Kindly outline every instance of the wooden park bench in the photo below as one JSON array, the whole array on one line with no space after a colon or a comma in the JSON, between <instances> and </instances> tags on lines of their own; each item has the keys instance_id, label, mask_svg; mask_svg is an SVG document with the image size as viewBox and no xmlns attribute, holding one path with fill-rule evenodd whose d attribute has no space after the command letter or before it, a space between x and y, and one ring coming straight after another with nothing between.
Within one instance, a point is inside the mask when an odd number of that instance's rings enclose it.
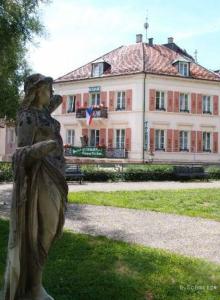
<instances>
[{"instance_id":1,"label":"wooden park bench","mask_svg":"<svg viewBox=\"0 0 220 300\"><path fill-rule=\"evenodd\" d=\"M81 185L85 175L83 174L79 165L73 164L68 164L67 166L66 164L65 172L65 176L66 180L72 181L75 180L79 180L79 181Z\"/></svg>"},{"instance_id":2,"label":"wooden park bench","mask_svg":"<svg viewBox=\"0 0 220 300\"><path fill-rule=\"evenodd\" d=\"M181 180L198 179L204 179L208 180L208 174L205 170L203 166L174 166L173 170L176 177Z\"/></svg>"}]
</instances>

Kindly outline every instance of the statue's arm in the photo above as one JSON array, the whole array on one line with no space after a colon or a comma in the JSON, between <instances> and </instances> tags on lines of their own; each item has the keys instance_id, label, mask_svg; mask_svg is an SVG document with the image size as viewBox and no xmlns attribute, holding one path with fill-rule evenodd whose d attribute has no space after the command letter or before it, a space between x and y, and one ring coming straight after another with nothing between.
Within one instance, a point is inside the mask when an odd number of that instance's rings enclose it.
<instances>
[{"instance_id":1,"label":"statue's arm","mask_svg":"<svg viewBox=\"0 0 220 300\"><path fill-rule=\"evenodd\" d=\"M53 95L53 96L48 107L48 108L51 114L54 110L58 109L57 108L62 102L63 101L62 96L58 95Z\"/></svg>"}]
</instances>

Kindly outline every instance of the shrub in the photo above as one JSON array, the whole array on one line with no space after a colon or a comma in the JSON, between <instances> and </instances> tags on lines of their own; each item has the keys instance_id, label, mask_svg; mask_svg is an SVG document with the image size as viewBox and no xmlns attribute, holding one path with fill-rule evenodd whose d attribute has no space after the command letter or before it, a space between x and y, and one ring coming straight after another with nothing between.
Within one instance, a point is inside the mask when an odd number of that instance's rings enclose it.
<instances>
[{"instance_id":1,"label":"shrub","mask_svg":"<svg viewBox=\"0 0 220 300\"><path fill-rule=\"evenodd\" d=\"M0 182L8 181L12 181L13 180L12 165L10 162L0 162Z\"/></svg>"},{"instance_id":2,"label":"shrub","mask_svg":"<svg viewBox=\"0 0 220 300\"><path fill-rule=\"evenodd\" d=\"M220 167L216 166L211 166L213 167L209 167L205 170L207 171L209 176L207 177L210 179L220 179Z\"/></svg>"},{"instance_id":3,"label":"shrub","mask_svg":"<svg viewBox=\"0 0 220 300\"><path fill-rule=\"evenodd\" d=\"M144 165L142 166L128 166L125 171L124 174L124 180L131 181L141 181L156 180L160 181L161 180L174 180L176 179L173 173L173 168L172 166L160 165L154 165L146 166L148 165Z\"/></svg>"}]
</instances>

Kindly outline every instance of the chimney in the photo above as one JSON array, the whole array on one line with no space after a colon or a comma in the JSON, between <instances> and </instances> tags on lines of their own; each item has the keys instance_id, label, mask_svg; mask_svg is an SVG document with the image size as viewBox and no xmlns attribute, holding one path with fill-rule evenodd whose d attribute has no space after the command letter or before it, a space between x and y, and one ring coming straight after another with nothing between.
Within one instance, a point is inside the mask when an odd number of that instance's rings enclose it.
<instances>
[{"instance_id":1,"label":"chimney","mask_svg":"<svg viewBox=\"0 0 220 300\"><path fill-rule=\"evenodd\" d=\"M143 35L141 34L136 34L136 43L141 43L143 38Z\"/></svg>"},{"instance_id":2,"label":"chimney","mask_svg":"<svg viewBox=\"0 0 220 300\"><path fill-rule=\"evenodd\" d=\"M151 46L153 46L153 38L149 38L148 40L148 44Z\"/></svg>"},{"instance_id":3,"label":"chimney","mask_svg":"<svg viewBox=\"0 0 220 300\"><path fill-rule=\"evenodd\" d=\"M172 37L168 37L168 44L173 43L174 42L174 38Z\"/></svg>"}]
</instances>

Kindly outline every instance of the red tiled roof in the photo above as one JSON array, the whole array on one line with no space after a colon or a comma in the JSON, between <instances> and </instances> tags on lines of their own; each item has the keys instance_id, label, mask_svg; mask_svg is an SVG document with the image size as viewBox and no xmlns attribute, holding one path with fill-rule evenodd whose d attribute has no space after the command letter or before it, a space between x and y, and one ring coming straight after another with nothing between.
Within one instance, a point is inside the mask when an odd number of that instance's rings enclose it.
<instances>
[{"instance_id":1,"label":"red tiled roof","mask_svg":"<svg viewBox=\"0 0 220 300\"><path fill-rule=\"evenodd\" d=\"M189 55L179 48L181 51L176 51L164 45L151 45L144 43L137 43L135 44L126 46L122 46L85 65L55 80L57 82L71 81L92 78L92 63L101 59L102 59L111 65L111 69L109 69L100 77L106 77L118 75L123 75L144 72L161 75L177 76L182 77L173 63L176 60L181 60L181 59L190 61L190 77L196 79L202 79L207 80L220 81L220 76L196 63Z\"/></svg>"}]
</instances>

